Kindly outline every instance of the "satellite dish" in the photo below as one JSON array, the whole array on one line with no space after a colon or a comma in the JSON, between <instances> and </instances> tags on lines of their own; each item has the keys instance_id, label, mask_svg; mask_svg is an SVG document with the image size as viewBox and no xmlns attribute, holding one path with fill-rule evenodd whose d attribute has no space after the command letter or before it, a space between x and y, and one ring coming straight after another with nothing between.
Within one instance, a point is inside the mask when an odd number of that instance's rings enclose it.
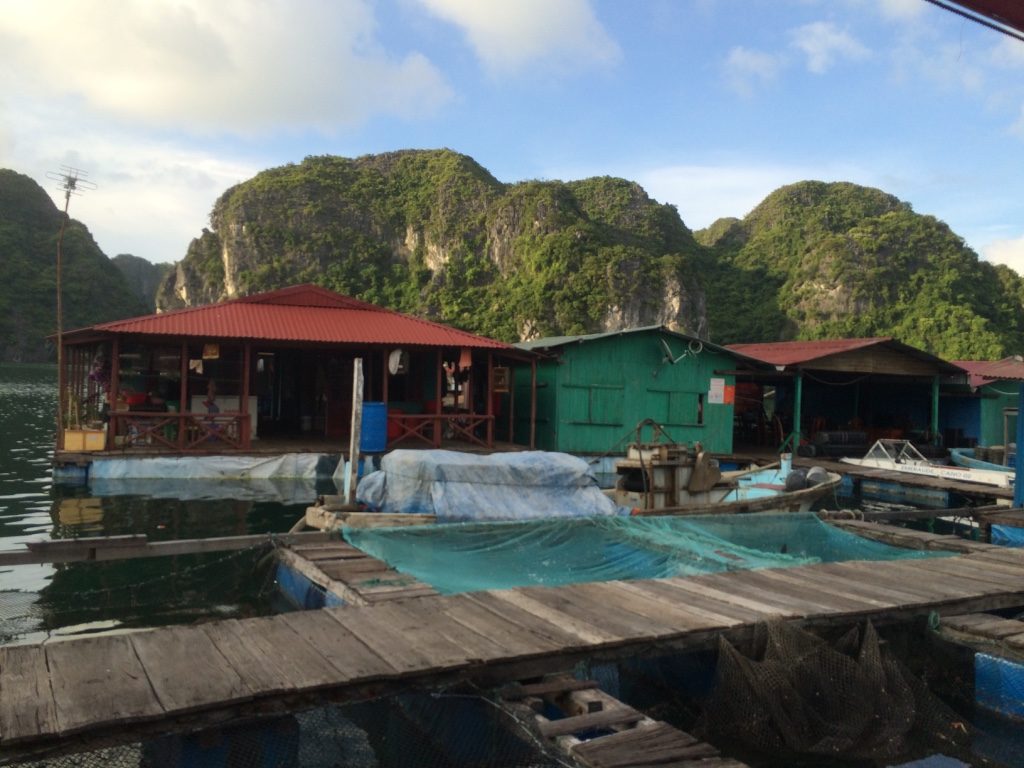
<instances>
[{"instance_id":1,"label":"satellite dish","mask_svg":"<svg viewBox=\"0 0 1024 768\"><path fill-rule=\"evenodd\" d=\"M402 349L395 349L390 354L388 360L388 370L392 375L403 374L407 371L409 362L408 352Z\"/></svg>"}]
</instances>

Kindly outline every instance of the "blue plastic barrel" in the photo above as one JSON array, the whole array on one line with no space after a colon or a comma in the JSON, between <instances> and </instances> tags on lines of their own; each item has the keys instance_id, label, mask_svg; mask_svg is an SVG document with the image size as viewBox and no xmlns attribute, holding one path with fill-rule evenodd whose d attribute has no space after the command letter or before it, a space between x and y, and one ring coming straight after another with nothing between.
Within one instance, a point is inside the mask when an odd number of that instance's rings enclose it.
<instances>
[{"instance_id":1,"label":"blue plastic barrel","mask_svg":"<svg viewBox=\"0 0 1024 768\"><path fill-rule=\"evenodd\" d=\"M363 402L362 423L360 441L360 451L366 453L381 453L386 450L387 440L387 408L384 402Z\"/></svg>"}]
</instances>

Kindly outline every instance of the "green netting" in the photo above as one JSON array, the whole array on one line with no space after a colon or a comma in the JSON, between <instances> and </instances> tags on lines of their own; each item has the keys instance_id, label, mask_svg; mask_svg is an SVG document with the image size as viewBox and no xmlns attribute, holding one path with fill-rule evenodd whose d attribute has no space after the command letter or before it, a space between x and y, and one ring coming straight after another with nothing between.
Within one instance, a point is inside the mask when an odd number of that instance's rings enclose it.
<instances>
[{"instance_id":1,"label":"green netting","mask_svg":"<svg viewBox=\"0 0 1024 768\"><path fill-rule=\"evenodd\" d=\"M348 542L446 594L530 585L551 585L619 579L648 579L755 568L781 568L820 562L931 557L938 553L906 550L867 540L824 524L814 515L788 513L686 517L623 517L432 525L385 529L344 529Z\"/></svg>"}]
</instances>

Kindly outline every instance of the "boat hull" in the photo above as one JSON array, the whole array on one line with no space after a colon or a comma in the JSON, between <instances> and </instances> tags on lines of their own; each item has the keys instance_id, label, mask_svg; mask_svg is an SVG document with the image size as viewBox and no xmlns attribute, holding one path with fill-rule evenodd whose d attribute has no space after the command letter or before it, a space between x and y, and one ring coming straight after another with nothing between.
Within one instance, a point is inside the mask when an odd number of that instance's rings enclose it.
<instances>
[{"instance_id":1,"label":"boat hull","mask_svg":"<svg viewBox=\"0 0 1024 768\"><path fill-rule=\"evenodd\" d=\"M773 493L759 495L743 494L743 487L735 489L721 501L689 504L685 505L658 509L634 509L632 514L642 516L676 515L736 514L768 511L781 512L806 512L819 500L835 493L841 483L842 477L835 473L828 473L828 480L811 487L793 491L777 491Z\"/></svg>"},{"instance_id":2,"label":"boat hull","mask_svg":"<svg viewBox=\"0 0 1024 768\"><path fill-rule=\"evenodd\" d=\"M1016 469L1012 466L1007 466L990 462L975 458L975 454L974 449L966 448L952 448L950 451L950 459L956 465L964 468L1012 473Z\"/></svg>"}]
</instances>

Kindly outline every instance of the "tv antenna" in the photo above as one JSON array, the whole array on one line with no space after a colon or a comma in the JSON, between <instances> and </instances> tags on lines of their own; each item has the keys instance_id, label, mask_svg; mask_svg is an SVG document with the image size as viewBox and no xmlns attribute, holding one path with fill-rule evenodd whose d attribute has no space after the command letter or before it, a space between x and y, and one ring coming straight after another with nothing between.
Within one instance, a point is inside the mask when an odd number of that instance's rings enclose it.
<instances>
[{"instance_id":1,"label":"tv antenna","mask_svg":"<svg viewBox=\"0 0 1024 768\"><path fill-rule=\"evenodd\" d=\"M71 195L81 195L85 191L95 190L98 186L87 179L88 174L80 169L62 164L59 171L46 173L47 178L60 182L59 188L64 192L65 204L63 210L57 246L56 273L56 319L57 327L56 334L58 381L58 391L56 415L57 438L55 443L59 448L63 448L64 410L67 406L65 388L65 374L63 362L63 318L62 281L63 241L68 218L68 212Z\"/></svg>"}]
</instances>

